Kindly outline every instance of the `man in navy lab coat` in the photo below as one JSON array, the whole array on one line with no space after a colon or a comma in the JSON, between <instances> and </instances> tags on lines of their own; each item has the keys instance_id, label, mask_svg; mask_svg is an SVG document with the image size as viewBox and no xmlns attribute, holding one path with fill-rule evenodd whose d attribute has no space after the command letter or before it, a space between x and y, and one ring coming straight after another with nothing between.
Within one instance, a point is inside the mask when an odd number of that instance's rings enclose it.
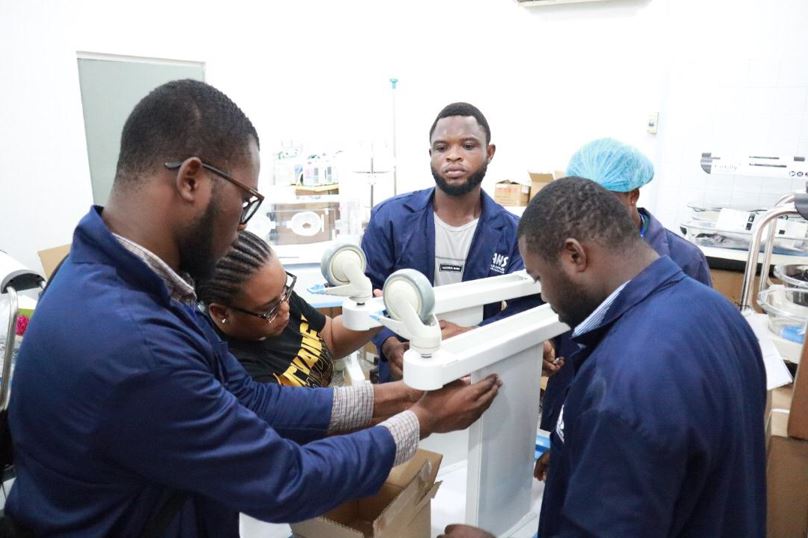
<instances>
[{"instance_id":1,"label":"man in navy lab coat","mask_svg":"<svg viewBox=\"0 0 808 538\"><path fill-rule=\"evenodd\" d=\"M367 256L367 274L376 288L380 288L388 276L398 269L411 268L420 271L436 286L511 273L524 268L516 240L517 217L498 204L481 189L481 183L497 148L491 142L491 132L486 117L473 105L461 102L449 104L440 111L430 129L430 160L436 187L400 195L383 202L373 209L370 221L362 239L362 247ZM385 328L374 337L381 360L379 371L381 381L401 378L403 353L409 345ZM539 304L538 297L511 300L508 309L501 313L501 304L486 305L483 312L484 324ZM466 329L443 322L445 338Z\"/></svg>"},{"instance_id":2,"label":"man in navy lab coat","mask_svg":"<svg viewBox=\"0 0 808 538\"><path fill-rule=\"evenodd\" d=\"M709 267L705 256L697 246L664 227L647 209L637 207L641 187L649 183L654 177L654 167L652 162L636 148L610 138L601 138L585 144L570 158L566 174L592 180L614 194L629 212L638 234L661 256L667 256L682 269L685 274L708 286L712 285ZM563 358L568 356L578 348L566 333L556 339L556 355L561 359L554 364L545 363L545 370L550 375L542 402L541 428L550 432L554 429L565 394L574 374L573 369L567 366ZM538 479L542 477L551 458L551 452L546 452L537 463L535 473Z\"/></svg>"},{"instance_id":3,"label":"man in navy lab coat","mask_svg":"<svg viewBox=\"0 0 808 538\"><path fill-rule=\"evenodd\" d=\"M581 350L567 359L575 373L551 438L553 455L544 491L539 537L764 537L766 528L765 455L764 439L765 371L756 337L735 306L710 288L688 277L669 257L660 257L637 233L633 221L614 195L590 180L567 177L549 184L531 201L519 225L519 244L528 273L542 283L542 296L571 328ZM447 530L447 537L486 536L480 531L458 526Z\"/></svg>"}]
</instances>

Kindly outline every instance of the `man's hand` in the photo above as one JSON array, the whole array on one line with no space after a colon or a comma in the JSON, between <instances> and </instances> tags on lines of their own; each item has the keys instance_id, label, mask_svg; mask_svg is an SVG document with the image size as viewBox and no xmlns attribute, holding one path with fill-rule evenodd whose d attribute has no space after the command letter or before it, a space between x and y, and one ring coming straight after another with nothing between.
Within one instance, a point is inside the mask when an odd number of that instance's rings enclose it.
<instances>
[{"instance_id":1,"label":"man's hand","mask_svg":"<svg viewBox=\"0 0 808 538\"><path fill-rule=\"evenodd\" d=\"M439 390L425 393L419 401L410 408L416 415L420 421L421 439L433 433L443 433L465 429L478 419L493 401L501 384L500 380L495 374L491 374L479 382L472 384L465 380L458 380L445 386Z\"/></svg>"},{"instance_id":2,"label":"man's hand","mask_svg":"<svg viewBox=\"0 0 808 538\"><path fill-rule=\"evenodd\" d=\"M374 391L373 424L408 409L414 404L423 396L424 392L407 386L403 381L390 382L373 385Z\"/></svg>"},{"instance_id":3,"label":"man's hand","mask_svg":"<svg viewBox=\"0 0 808 538\"><path fill-rule=\"evenodd\" d=\"M534 468L534 478L540 481L544 481L546 479L548 470L550 465L550 451L547 451L541 455L541 456L536 462Z\"/></svg>"},{"instance_id":4,"label":"man's hand","mask_svg":"<svg viewBox=\"0 0 808 538\"><path fill-rule=\"evenodd\" d=\"M390 374L391 380L400 380L403 376L403 358L404 354L409 348L409 342L401 342L396 336L391 336L384 341L382 345L382 352L387 359L390 369Z\"/></svg>"},{"instance_id":5,"label":"man's hand","mask_svg":"<svg viewBox=\"0 0 808 538\"><path fill-rule=\"evenodd\" d=\"M495 536L481 529L467 525L457 524L447 525L444 531L438 538L495 538Z\"/></svg>"},{"instance_id":6,"label":"man's hand","mask_svg":"<svg viewBox=\"0 0 808 538\"><path fill-rule=\"evenodd\" d=\"M542 370L542 374L550 377L559 371L564 364L564 357L555 357L555 347L551 341L547 339L544 343Z\"/></svg>"},{"instance_id":7,"label":"man's hand","mask_svg":"<svg viewBox=\"0 0 808 538\"><path fill-rule=\"evenodd\" d=\"M443 341L454 336L469 331L475 327L463 327L451 322L444 320L440 320L439 324L441 331L441 336Z\"/></svg>"}]
</instances>

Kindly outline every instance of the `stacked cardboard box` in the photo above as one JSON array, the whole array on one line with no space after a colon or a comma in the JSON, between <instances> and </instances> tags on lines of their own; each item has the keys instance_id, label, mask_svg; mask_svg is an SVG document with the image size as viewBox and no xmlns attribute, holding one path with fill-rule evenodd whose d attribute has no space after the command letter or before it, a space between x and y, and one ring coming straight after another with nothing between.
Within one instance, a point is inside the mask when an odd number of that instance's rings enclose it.
<instances>
[{"instance_id":1,"label":"stacked cardboard box","mask_svg":"<svg viewBox=\"0 0 808 538\"><path fill-rule=\"evenodd\" d=\"M808 347L804 347L800 362L802 366L798 371L790 395L788 389L777 389L773 395L767 426L767 536L773 538L808 537L808 371L806 353Z\"/></svg>"},{"instance_id":2,"label":"stacked cardboard box","mask_svg":"<svg viewBox=\"0 0 808 538\"><path fill-rule=\"evenodd\" d=\"M517 207L522 206L526 206L529 200L530 186L512 181L508 180L504 180L496 183L495 188L494 198L496 202L504 206Z\"/></svg>"}]
</instances>

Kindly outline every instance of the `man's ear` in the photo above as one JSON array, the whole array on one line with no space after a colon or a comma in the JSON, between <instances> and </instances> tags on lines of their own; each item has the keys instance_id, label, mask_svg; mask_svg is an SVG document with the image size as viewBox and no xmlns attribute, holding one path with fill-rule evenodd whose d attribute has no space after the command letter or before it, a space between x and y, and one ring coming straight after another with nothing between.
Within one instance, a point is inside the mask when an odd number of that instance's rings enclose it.
<instances>
[{"instance_id":1,"label":"man's ear","mask_svg":"<svg viewBox=\"0 0 808 538\"><path fill-rule=\"evenodd\" d=\"M185 160L177 171L174 180L175 187L180 197L187 202L192 203L196 200L198 196L201 178L204 173L202 162L198 157L192 157Z\"/></svg>"},{"instance_id":2,"label":"man's ear","mask_svg":"<svg viewBox=\"0 0 808 538\"><path fill-rule=\"evenodd\" d=\"M577 239L571 238L565 239L564 247L562 248L561 259L572 272L584 272L588 266L588 257L586 249Z\"/></svg>"},{"instance_id":3,"label":"man's ear","mask_svg":"<svg viewBox=\"0 0 808 538\"><path fill-rule=\"evenodd\" d=\"M493 144L488 144L487 149L486 147L487 159L487 163L490 163L494 156L496 150L496 146Z\"/></svg>"}]
</instances>

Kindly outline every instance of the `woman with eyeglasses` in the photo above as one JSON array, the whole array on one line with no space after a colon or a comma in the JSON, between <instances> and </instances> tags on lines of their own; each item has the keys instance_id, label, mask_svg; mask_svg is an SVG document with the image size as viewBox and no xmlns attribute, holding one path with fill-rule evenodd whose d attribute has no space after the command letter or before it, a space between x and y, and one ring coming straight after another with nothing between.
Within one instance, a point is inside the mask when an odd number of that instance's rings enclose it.
<instances>
[{"instance_id":1,"label":"woman with eyeglasses","mask_svg":"<svg viewBox=\"0 0 808 538\"><path fill-rule=\"evenodd\" d=\"M334 359L342 358L369 341L378 329L362 332L351 331L343 326L341 315L331 318L320 313L294 292L296 277L286 271L268 244L251 232L242 231L228 254L218 262L212 277L197 284L197 293L215 327L250 375L258 381L294 386L328 386L332 377Z\"/></svg>"}]
</instances>

